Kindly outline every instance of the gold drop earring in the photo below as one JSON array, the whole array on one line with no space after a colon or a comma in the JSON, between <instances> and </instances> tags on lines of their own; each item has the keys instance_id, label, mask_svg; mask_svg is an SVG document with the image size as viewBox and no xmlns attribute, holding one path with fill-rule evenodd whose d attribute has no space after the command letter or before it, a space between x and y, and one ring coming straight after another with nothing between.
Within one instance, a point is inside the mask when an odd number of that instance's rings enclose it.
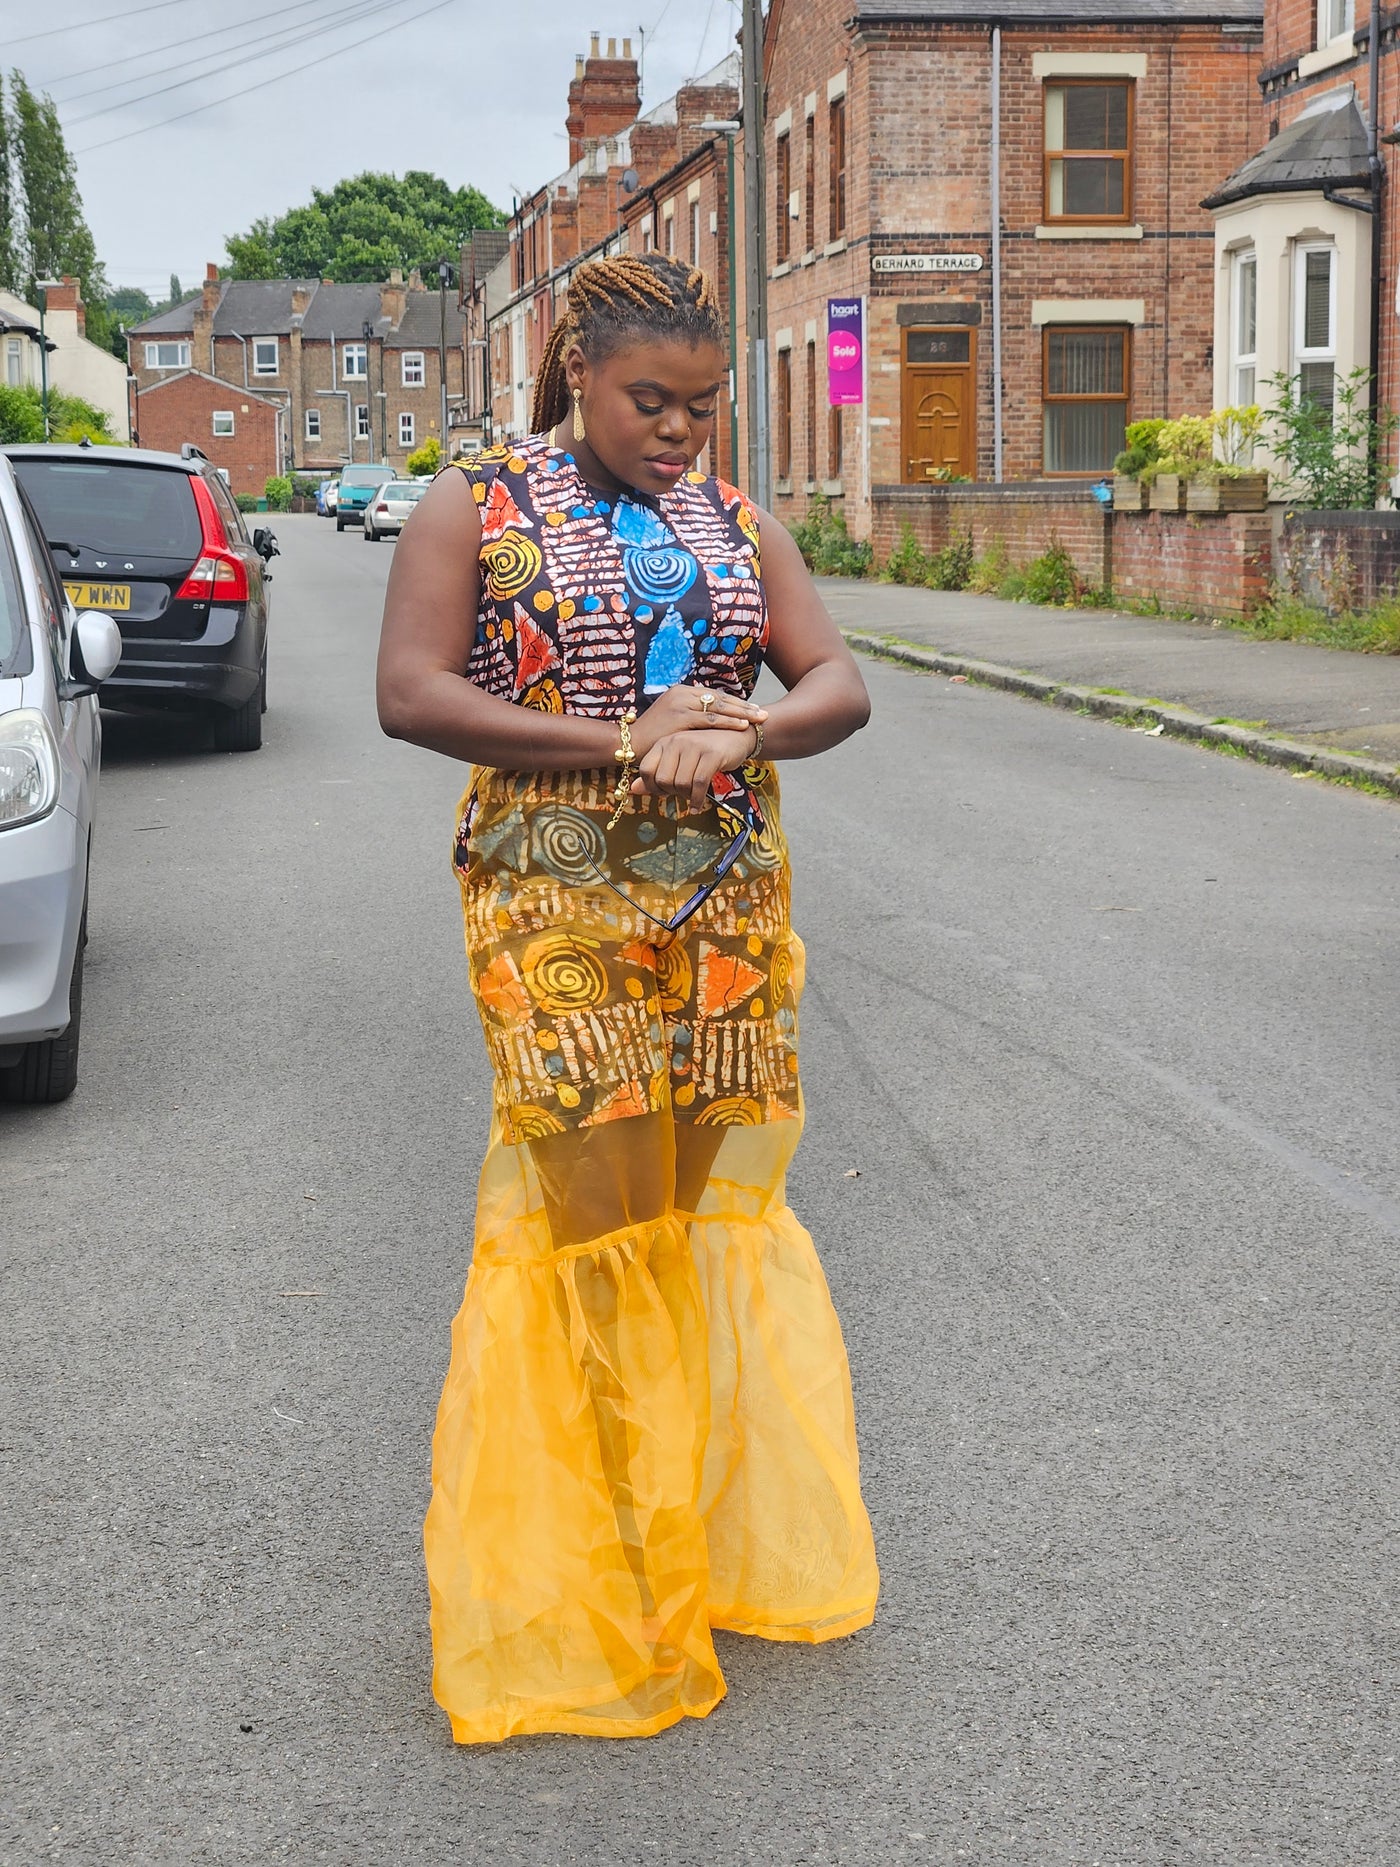
<instances>
[{"instance_id":1,"label":"gold drop earring","mask_svg":"<svg viewBox=\"0 0 1400 1867\"><path fill-rule=\"evenodd\" d=\"M577 387L572 390L574 404L572 429L574 441L582 441L587 437L581 407L581 390Z\"/></svg>"}]
</instances>

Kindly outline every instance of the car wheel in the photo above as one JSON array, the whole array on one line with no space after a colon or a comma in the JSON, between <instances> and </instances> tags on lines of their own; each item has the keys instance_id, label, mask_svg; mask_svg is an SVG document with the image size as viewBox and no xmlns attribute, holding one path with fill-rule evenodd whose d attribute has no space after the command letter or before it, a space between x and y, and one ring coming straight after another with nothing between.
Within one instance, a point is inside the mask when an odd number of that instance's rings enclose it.
<instances>
[{"instance_id":1,"label":"car wheel","mask_svg":"<svg viewBox=\"0 0 1400 1867\"><path fill-rule=\"evenodd\" d=\"M18 1063L0 1074L0 1099L10 1103L53 1104L67 1099L77 1086L84 958L87 937L87 912L85 903L70 985L70 1018L67 1028L60 1035L27 1045Z\"/></svg>"},{"instance_id":2,"label":"car wheel","mask_svg":"<svg viewBox=\"0 0 1400 1867\"><path fill-rule=\"evenodd\" d=\"M214 718L214 745L216 750L224 752L246 752L260 749L262 742L262 724L264 680L260 679L258 688L253 695L241 708L221 710Z\"/></svg>"},{"instance_id":3,"label":"car wheel","mask_svg":"<svg viewBox=\"0 0 1400 1867\"><path fill-rule=\"evenodd\" d=\"M264 646L261 664L259 693L260 713L265 714L268 706L267 693L267 650Z\"/></svg>"},{"instance_id":4,"label":"car wheel","mask_svg":"<svg viewBox=\"0 0 1400 1867\"><path fill-rule=\"evenodd\" d=\"M337 514L336 521L336 528L338 533L344 530L344 524L340 517Z\"/></svg>"}]
</instances>

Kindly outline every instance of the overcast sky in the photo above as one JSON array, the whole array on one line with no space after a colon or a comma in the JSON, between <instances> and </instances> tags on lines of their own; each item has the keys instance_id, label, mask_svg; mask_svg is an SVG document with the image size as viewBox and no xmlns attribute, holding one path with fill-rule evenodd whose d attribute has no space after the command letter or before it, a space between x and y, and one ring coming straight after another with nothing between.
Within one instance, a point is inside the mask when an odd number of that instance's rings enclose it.
<instances>
[{"instance_id":1,"label":"overcast sky","mask_svg":"<svg viewBox=\"0 0 1400 1867\"><path fill-rule=\"evenodd\" d=\"M366 170L432 170L454 186L472 184L508 211L512 189L531 190L568 165L563 125L575 54L586 52L590 30L619 38L646 28L642 108L650 108L731 51L739 18L738 0L608 0L613 10L589 13L563 0L497 0L247 0L237 16L220 0L55 0L52 8L24 8L25 26L56 25L45 37L6 36L5 59L57 102L100 258L113 285L138 285L159 300L173 270L187 287L202 278L205 263L225 260L225 237L309 199L311 189Z\"/></svg>"}]
</instances>

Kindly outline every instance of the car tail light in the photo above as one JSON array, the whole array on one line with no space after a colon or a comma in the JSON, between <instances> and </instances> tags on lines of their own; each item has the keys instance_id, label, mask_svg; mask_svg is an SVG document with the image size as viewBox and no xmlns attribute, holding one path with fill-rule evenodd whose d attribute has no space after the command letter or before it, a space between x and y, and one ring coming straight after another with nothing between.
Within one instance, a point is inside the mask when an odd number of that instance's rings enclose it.
<instances>
[{"instance_id":1,"label":"car tail light","mask_svg":"<svg viewBox=\"0 0 1400 1867\"><path fill-rule=\"evenodd\" d=\"M246 602L250 596L247 571L242 559L229 548L226 532L209 488L199 476L191 476L191 484L201 524L202 553L176 592L176 599L209 602Z\"/></svg>"}]
</instances>

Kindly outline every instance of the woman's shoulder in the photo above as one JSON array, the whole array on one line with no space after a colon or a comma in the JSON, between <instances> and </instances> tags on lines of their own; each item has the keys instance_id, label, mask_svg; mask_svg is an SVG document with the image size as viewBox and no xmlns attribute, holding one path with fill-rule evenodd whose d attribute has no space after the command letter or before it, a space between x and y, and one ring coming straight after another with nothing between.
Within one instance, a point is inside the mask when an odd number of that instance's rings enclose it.
<instances>
[{"instance_id":1,"label":"woman's shoulder","mask_svg":"<svg viewBox=\"0 0 1400 1867\"><path fill-rule=\"evenodd\" d=\"M440 470L442 474L460 472L470 484L478 507L504 498L519 515L533 503L528 496L528 490L534 478L556 452L547 436L531 436L517 442L500 443L454 460Z\"/></svg>"}]
</instances>

